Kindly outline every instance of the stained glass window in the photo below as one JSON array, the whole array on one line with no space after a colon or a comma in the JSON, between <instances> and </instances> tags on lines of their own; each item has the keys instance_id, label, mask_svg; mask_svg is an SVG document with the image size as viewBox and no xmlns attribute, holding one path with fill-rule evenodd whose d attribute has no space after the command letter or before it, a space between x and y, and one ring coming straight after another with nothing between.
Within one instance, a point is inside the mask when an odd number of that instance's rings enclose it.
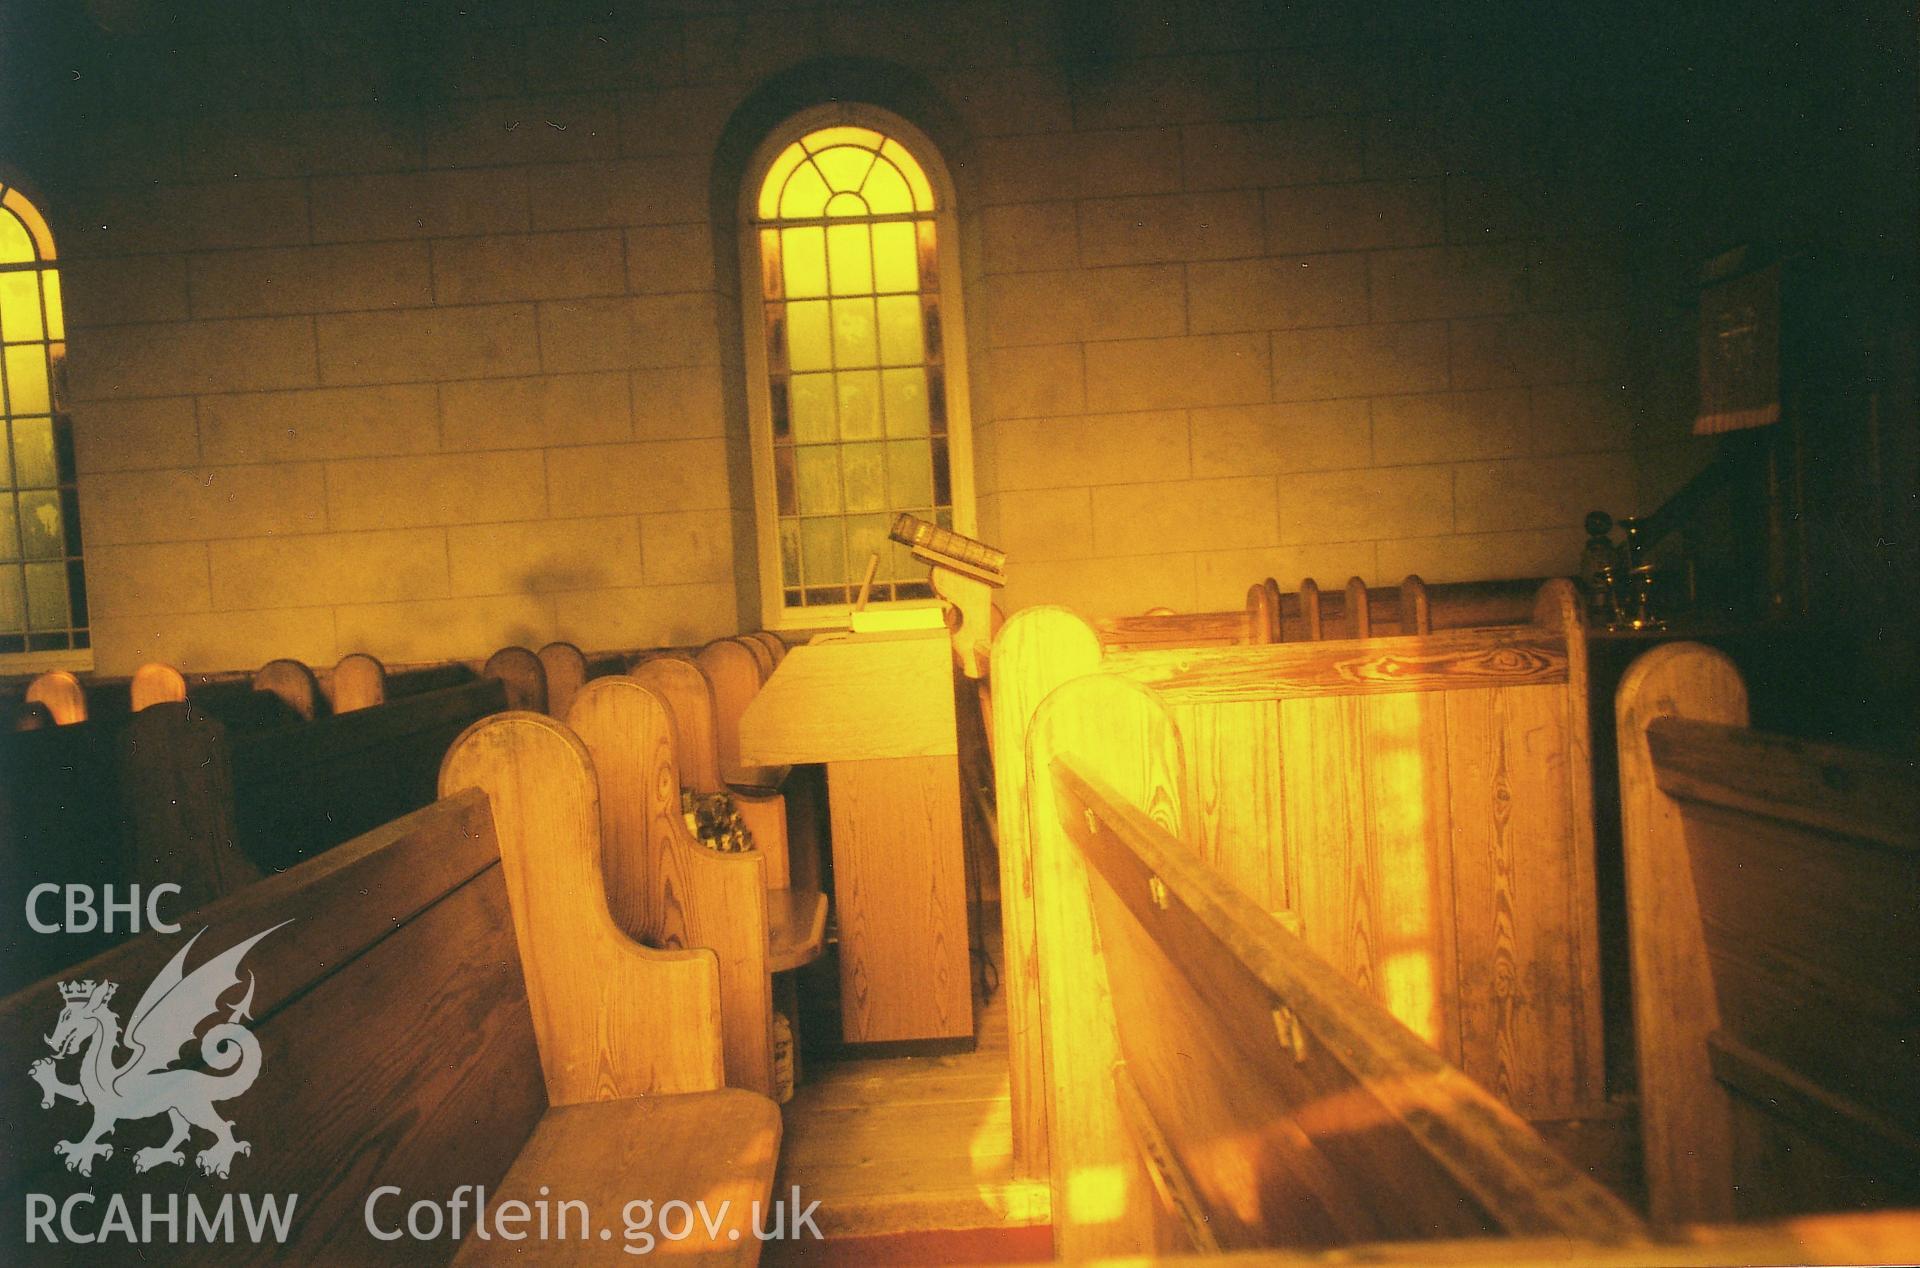
<instances>
[{"instance_id":1,"label":"stained glass window","mask_svg":"<svg viewBox=\"0 0 1920 1268\"><path fill-rule=\"evenodd\" d=\"M70 425L63 413L65 342L63 309L53 242L43 217L20 191L0 184L0 420L5 424L0 446L0 634L0 654L67 651L88 648L89 638Z\"/></svg>"},{"instance_id":2,"label":"stained glass window","mask_svg":"<svg viewBox=\"0 0 1920 1268\"><path fill-rule=\"evenodd\" d=\"M872 554L880 556L870 602L931 598L926 567L887 539L888 525L899 510L952 527L955 504L949 379L935 193L923 166L900 140L868 127L842 125L817 128L784 147L773 160L760 187L748 229L759 263L771 454L782 604L787 609L841 605L854 601Z\"/></svg>"}]
</instances>

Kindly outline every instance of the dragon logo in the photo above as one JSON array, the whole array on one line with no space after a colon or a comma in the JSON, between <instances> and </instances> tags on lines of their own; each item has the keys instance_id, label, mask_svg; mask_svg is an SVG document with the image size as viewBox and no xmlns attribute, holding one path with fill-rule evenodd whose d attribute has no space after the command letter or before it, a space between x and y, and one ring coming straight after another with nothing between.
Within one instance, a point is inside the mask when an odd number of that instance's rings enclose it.
<instances>
[{"instance_id":1,"label":"dragon logo","mask_svg":"<svg viewBox=\"0 0 1920 1268\"><path fill-rule=\"evenodd\" d=\"M28 1073L42 1088L41 1108L50 1108L61 1098L93 1107L92 1128L81 1139L58 1142L54 1148L69 1169L90 1177L95 1160L112 1158L114 1148L103 1139L121 1122L167 1114L172 1132L163 1144L138 1149L133 1160L137 1173L168 1164L184 1164L183 1146L195 1126L213 1134L214 1141L195 1158L201 1173L227 1178L235 1155L251 1153L249 1144L233 1136L233 1124L218 1114L213 1105L248 1091L261 1070L259 1041L241 1022L250 1017L255 985L249 972L245 996L200 1037L200 1060L209 1071L175 1067L201 1025L221 1012L220 998L239 984L238 965L249 949L282 925L275 925L187 972L184 961L200 934L191 938L153 980L129 1017L123 1038L118 1017L108 1006L118 987L113 981L60 982L64 1005L53 1033L45 1038L54 1056L34 1061ZM77 1084L60 1082L55 1062L80 1052ZM122 1047L132 1054L125 1061L115 1061Z\"/></svg>"}]
</instances>

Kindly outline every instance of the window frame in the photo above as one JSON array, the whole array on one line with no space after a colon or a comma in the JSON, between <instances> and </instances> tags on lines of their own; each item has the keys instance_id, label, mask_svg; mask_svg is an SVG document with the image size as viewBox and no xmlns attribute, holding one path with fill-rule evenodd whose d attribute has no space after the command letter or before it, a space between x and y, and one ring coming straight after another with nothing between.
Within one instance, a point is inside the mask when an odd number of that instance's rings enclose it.
<instances>
[{"instance_id":1,"label":"window frame","mask_svg":"<svg viewBox=\"0 0 1920 1268\"><path fill-rule=\"evenodd\" d=\"M812 630L848 627L852 604L786 607L779 537L779 510L775 485L770 386L757 215L760 190L776 158L792 143L815 130L833 126L857 126L877 131L901 143L920 164L935 193L933 218L940 272L939 294L947 418L948 456L954 530L969 537L977 535L971 402L958 224L952 180L940 152L920 129L890 111L862 103L844 102L816 106L791 115L765 137L753 153L742 181L736 214L749 435L753 473L753 504L761 625L774 630ZM875 601L868 608L897 610L941 606L939 598Z\"/></svg>"},{"instance_id":2,"label":"window frame","mask_svg":"<svg viewBox=\"0 0 1920 1268\"><path fill-rule=\"evenodd\" d=\"M95 624L92 611L92 594L87 594L88 621L83 628L88 633L88 646L38 651L0 652L0 677L21 677L59 670L86 672L96 667L96 652L91 639ZM12 168L0 163L0 191L15 192L29 204L47 238L47 253L29 267L37 272L52 272L58 279L63 317L62 338L58 341L66 350L71 348L71 322L67 310L66 281L47 209L48 202L29 181L21 180ZM63 398L58 365L49 364L49 414L57 433L63 422L70 435L73 425L69 403ZM83 524L74 528L80 539L79 553L68 563L79 566L84 586L86 551ZM0 426L11 426L12 415L0 404ZM10 482L3 496L14 496L19 488ZM0 434L0 445L11 445L8 437ZM75 471L75 489L77 502L78 475ZM7 271L24 271L12 266Z\"/></svg>"}]
</instances>

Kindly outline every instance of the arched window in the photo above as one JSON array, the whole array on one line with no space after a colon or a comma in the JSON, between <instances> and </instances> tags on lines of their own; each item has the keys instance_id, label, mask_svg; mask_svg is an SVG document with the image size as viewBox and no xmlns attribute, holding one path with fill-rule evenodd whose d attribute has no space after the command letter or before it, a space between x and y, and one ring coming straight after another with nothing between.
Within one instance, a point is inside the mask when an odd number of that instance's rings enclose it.
<instances>
[{"instance_id":1,"label":"arched window","mask_svg":"<svg viewBox=\"0 0 1920 1268\"><path fill-rule=\"evenodd\" d=\"M44 218L20 190L0 183L0 420L5 423L0 468L6 476L0 495L0 656L40 653L69 653L89 647L71 433L62 409L65 331L54 245Z\"/></svg>"},{"instance_id":2,"label":"arched window","mask_svg":"<svg viewBox=\"0 0 1920 1268\"><path fill-rule=\"evenodd\" d=\"M743 193L743 307L752 420L763 622L772 627L816 626L841 621L857 596L872 553L880 556L869 604L931 602L926 567L885 537L895 511L907 511L965 533L974 532L968 402L951 187L930 144L904 121L866 108L838 106L799 115L761 145Z\"/></svg>"}]
</instances>

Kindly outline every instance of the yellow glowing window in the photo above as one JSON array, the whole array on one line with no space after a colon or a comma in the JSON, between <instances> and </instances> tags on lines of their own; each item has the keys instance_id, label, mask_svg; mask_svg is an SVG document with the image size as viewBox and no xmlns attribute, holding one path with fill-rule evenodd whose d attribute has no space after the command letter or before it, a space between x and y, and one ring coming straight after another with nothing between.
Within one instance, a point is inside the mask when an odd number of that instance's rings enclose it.
<instances>
[{"instance_id":1,"label":"yellow glowing window","mask_svg":"<svg viewBox=\"0 0 1920 1268\"><path fill-rule=\"evenodd\" d=\"M0 469L6 477L0 492L0 654L70 651L89 647L70 424L63 413L64 319L53 241L43 217L20 191L0 184L0 421Z\"/></svg>"},{"instance_id":2,"label":"yellow glowing window","mask_svg":"<svg viewBox=\"0 0 1920 1268\"><path fill-rule=\"evenodd\" d=\"M815 128L782 147L768 165L748 215L749 253L757 258L765 373L765 438L760 452L770 461L777 558L762 563L778 573L779 606L785 610L842 606L854 600L872 554L881 556L870 601L883 602L931 598L924 566L886 538L894 513L903 510L951 527L955 522L955 373L947 338L952 316L941 261L942 211L924 166L900 140L874 127L840 125Z\"/></svg>"}]
</instances>

